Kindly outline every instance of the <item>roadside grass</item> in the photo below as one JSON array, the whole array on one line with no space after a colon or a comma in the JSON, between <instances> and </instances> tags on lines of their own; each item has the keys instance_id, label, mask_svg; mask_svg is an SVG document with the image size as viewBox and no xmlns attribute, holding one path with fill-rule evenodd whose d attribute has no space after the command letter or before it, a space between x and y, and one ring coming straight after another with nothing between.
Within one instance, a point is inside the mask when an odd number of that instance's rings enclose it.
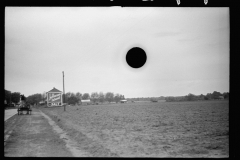
<instances>
[{"instance_id":1,"label":"roadside grass","mask_svg":"<svg viewBox=\"0 0 240 160\"><path fill-rule=\"evenodd\" d=\"M67 106L65 112L62 107L41 108L43 111L57 121L60 126L70 129L72 129L84 135L110 152L123 157L135 156L166 157L180 157L184 156L197 157L212 157L217 150L219 153L218 157L224 157L228 156L229 138L229 122L228 111L229 113L228 101L198 101L194 102L179 102L139 103L91 105L85 105ZM95 155L102 155L96 151Z\"/></svg>"}]
</instances>

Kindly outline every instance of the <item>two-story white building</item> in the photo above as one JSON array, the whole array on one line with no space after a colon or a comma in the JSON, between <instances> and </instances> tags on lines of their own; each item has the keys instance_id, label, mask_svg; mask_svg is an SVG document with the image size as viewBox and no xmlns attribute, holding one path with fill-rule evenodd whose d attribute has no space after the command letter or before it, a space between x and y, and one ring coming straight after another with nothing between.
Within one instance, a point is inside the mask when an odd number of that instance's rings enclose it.
<instances>
[{"instance_id":1,"label":"two-story white building","mask_svg":"<svg viewBox=\"0 0 240 160\"><path fill-rule=\"evenodd\" d=\"M53 89L46 93L47 95L47 105L48 107L55 106L61 106L63 105L62 98L62 92L54 87Z\"/></svg>"}]
</instances>

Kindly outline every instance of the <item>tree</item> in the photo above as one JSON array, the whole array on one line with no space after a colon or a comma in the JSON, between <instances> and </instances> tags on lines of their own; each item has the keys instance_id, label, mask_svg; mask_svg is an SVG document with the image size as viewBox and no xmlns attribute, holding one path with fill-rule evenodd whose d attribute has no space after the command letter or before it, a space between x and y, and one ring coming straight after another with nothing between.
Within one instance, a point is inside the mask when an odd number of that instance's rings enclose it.
<instances>
[{"instance_id":1,"label":"tree","mask_svg":"<svg viewBox=\"0 0 240 160\"><path fill-rule=\"evenodd\" d=\"M72 93L71 92L67 92L65 95L65 102L63 102L69 104L68 98L69 99L71 97Z\"/></svg>"},{"instance_id":2,"label":"tree","mask_svg":"<svg viewBox=\"0 0 240 160\"><path fill-rule=\"evenodd\" d=\"M223 93L224 99L229 99L229 92L225 92Z\"/></svg>"},{"instance_id":3,"label":"tree","mask_svg":"<svg viewBox=\"0 0 240 160\"><path fill-rule=\"evenodd\" d=\"M165 100L165 97L164 96L160 96L159 99L160 100Z\"/></svg>"},{"instance_id":4,"label":"tree","mask_svg":"<svg viewBox=\"0 0 240 160\"><path fill-rule=\"evenodd\" d=\"M114 96L114 100L117 104L120 100L120 96L121 95L117 94Z\"/></svg>"},{"instance_id":5,"label":"tree","mask_svg":"<svg viewBox=\"0 0 240 160\"><path fill-rule=\"evenodd\" d=\"M90 98L90 97L89 93L84 93L82 97L83 100L86 100Z\"/></svg>"},{"instance_id":6,"label":"tree","mask_svg":"<svg viewBox=\"0 0 240 160\"><path fill-rule=\"evenodd\" d=\"M43 102L46 101L46 92L43 92L42 95L42 100Z\"/></svg>"},{"instance_id":7,"label":"tree","mask_svg":"<svg viewBox=\"0 0 240 160\"><path fill-rule=\"evenodd\" d=\"M91 92L91 100L95 103L97 101L98 101L99 96L97 92L93 92L92 94Z\"/></svg>"},{"instance_id":8,"label":"tree","mask_svg":"<svg viewBox=\"0 0 240 160\"><path fill-rule=\"evenodd\" d=\"M212 99L212 97L211 93L207 93L207 95L206 96L208 100Z\"/></svg>"},{"instance_id":9,"label":"tree","mask_svg":"<svg viewBox=\"0 0 240 160\"><path fill-rule=\"evenodd\" d=\"M198 96L199 101L200 100L204 100L204 95L202 94Z\"/></svg>"},{"instance_id":10,"label":"tree","mask_svg":"<svg viewBox=\"0 0 240 160\"><path fill-rule=\"evenodd\" d=\"M102 93L104 92L100 92L99 95L99 100L102 104L104 102L105 98L104 94Z\"/></svg>"},{"instance_id":11,"label":"tree","mask_svg":"<svg viewBox=\"0 0 240 160\"><path fill-rule=\"evenodd\" d=\"M27 99L24 95L20 95L21 102L22 101L26 101Z\"/></svg>"},{"instance_id":12,"label":"tree","mask_svg":"<svg viewBox=\"0 0 240 160\"><path fill-rule=\"evenodd\" d=\"M28 103L32 105L37 104L42 100L42 94L37 93L39 94L34 94L27 97L26 99L26 103ZM22 97L22 100L24 100L24 94Z\"/></svg>"},{"instance_id":13,"label":"tree","mask_svg":"<svg viewBox=\"0 0 240 160\"><path fill-rule=\"evenodd\" d=\"M19 92L15 92L11 94L11 101L16 104L17 103L20 101L20 93Z\"/></svg>"},{"instance_id":14,"label":"tree","mask_svg":"<svg viewBox=\"0 0 240 160\"><path fill-rule=\"evenodd\" d=\"M105 99L110 103L112 101L113 101L114 94L110 92L107 92L105 96Z\"/></svg>"},{"instance_id":15,"label":"tree","mask_svg":"<svg viewBox=\"0 0 240 160\"><path fill-rule=\"evenodd\" d=\"M32 105L34 105L36 103L34 99L34 95L31 95L27 97L27 101L26 102ZM24 101L23 99L25 99L21 97L21 100Z\"/></svg>"},{"instance_id":16,"label":"tree","mask_svg":"<svg viewBox=\"0 0 240 160\"><path fill-rule=\"evenodd\" d=\"M79 91L78 93L77 91L76 96L78 100L78 102L82 99L82 95Z\"/></svg>"},{"instance_id":17,"label":"tree","mask_svg":"<svg viewBox=\"0 0 240 160\"><path fill-rule=\"evenodd\" d=\"M187 95L187 100L189 101L193 101L197 99L195 95L190 93Z\"/></svg>"},{"instance_id":18,"label":"tree","mask_svg":"<svg viewBox=\"0 0 240 160\"><path fill-rule=\"evenodd\" d=\"M219 99L219 96L221 96L221 93L216 91L215 90L212 94L212 98L215 99Z\"/></svg>"},{"instance_id":19,"label":"tree","mask_svg":"<svg viewBox=\"0 0 240 160\"><path fill-rule=\"evenodd\" d=\"M78 99L74 94L70 94L72 95L68 98L68 104L74 104L78 103Z\"/></svg>"},{"instance_id":20,"label":"tree","mask_svg":"<svg viewBox=\"0 0 240 160\"><path fill-rule=\"evenodd\" d=\"M11 92L7 90L5 90L5 99L7 102L7 104L9 104L11 99Z\"/></svg>"},{"instance_id":21,"label":"tree","mask_svg":"<svg viewBox=\"0 0 240 160\"><path fill-rule=\"evenodd\" d=\"M165 99L168 103L169 102L175 101L175 98L172 96L168 96L170 97L166 97Z\"/></svg>"},{"instance_id":22,"label":"tree","mask_svg":"<svg viewBox=\"0 0 240 160\"><path fill-rule=\"evenodd\" d=\"M124 100L125 98L123 97L125 96L120 94L120 100ZM138 99L139 101L139 98Z\"/></svg>"}]
</instances>

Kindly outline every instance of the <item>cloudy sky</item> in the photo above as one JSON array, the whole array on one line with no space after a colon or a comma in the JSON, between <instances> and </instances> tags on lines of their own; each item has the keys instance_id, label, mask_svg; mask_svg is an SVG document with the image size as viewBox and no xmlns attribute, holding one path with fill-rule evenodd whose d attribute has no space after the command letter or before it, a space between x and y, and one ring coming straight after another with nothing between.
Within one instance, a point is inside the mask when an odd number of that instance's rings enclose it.
<instances>
[{"instance_id":1,"label":"cloudy sky","mask_svg":"<svg viewBox=\"0 0 240 160\"><path fill-rule=\"evenodd\" d=\"M136 97L181 96L191 93L196 95L210 93L214 91L229 92L229 31L229 8L223 8L147 8L97 7L93 8L89 7L72 8L64 7L5 7L5 89L14 92L19 92L27 96L37 93L47 92L54 87L63 91L63 81L62 70L65 74L65 92L72 92L89 93L101 91L105 93L109 91L122 94L127 98ZM143 68L137 69L130 68L127 64L125 58L127 51L133 47L140 47L146 51L147 61Z\"/></svg>"}]
</instances>

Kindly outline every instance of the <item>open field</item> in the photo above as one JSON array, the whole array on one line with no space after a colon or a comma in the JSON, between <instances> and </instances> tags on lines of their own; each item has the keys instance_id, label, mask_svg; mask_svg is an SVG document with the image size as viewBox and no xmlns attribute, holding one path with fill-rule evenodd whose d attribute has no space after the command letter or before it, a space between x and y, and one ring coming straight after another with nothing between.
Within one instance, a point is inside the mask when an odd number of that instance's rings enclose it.
<instances>
[{"instance_id":1,"label":"open field","mask_svg":"<svg viewBox=\"0 0 240 160\"><path fill-rule=\"evenodd\" d=\"M104 157L112 156L129 157L229 157L229 102L224 100L218 100L214 101L177 102L141 103L114 104L104 105L74 106L68 106L64 112L63 107L47 108L41 108L42 111L53 119L62 129L66 131L71 138L81 146L80 149L95 157L99 156Z\"/></svg>"}]
</instances>

